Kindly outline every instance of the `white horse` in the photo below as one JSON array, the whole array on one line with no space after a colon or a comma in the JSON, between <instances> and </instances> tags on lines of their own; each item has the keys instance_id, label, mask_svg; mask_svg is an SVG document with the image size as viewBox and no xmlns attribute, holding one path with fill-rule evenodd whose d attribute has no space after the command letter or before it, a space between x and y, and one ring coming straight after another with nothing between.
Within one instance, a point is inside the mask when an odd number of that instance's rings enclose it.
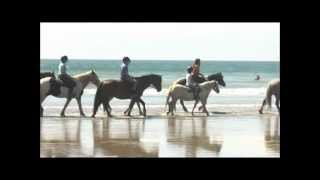
<instances>
[{"instance_id":1,"label":"white horse","mask_svg":"<svg viewBox=\"0 0 320 180\"><path fill-rule=\"evenodd\" d=\"M40 116L44 115L43 114L43 109L41 105L42 103L49 94L50 96L51 91L55 88L57 88L56 80L54 76L52 77L47 77L40 79Z\"/></svg>"},{"instance_id":2,"label":"white horse","mask_svg":"<svg viewBox=\"0 0 320 180\"><path fill-rule=\"evenodd\" d=\"M194 96L192 92L191 93L190 88L183 85L177 84L176 84L170 88L168 94L166 102L166 105L169 104L169 110L167 113L168 115L171 111L171 115L173 115L173 111L176 105L177 99L181 99L185 101L192 101L194 100ZM200 88L199 99L201 102L204 109L204 111L209 117L209 114L206 107L207 99L212 89L217 93L219 93L219 86L217 82L213 80L211 81L207 81L200 84L199 85ZM192 112L192 116L194 111L194 110L198 102L197 100L194 104L194 105ZM171 96L171 102L168 101Z\"/></svg>"},{"instance_id":3,"label":"white horse","mask_svg":"<svg viewBox=\"0 0 320 180\"><path fill-rule=\"evenodd\" d=\"M271 80L268 84L266 92L266 96L263 101L261 108L259 109L259 113L261 114L263 113L263 109L266 103L267 104L268 104L270 110L271 108L272 95L274 95L276 99L275 104L277 108L279 113L280 113L280 104L279 106L280 100L280 79L273 79L275 80Z\"/></svg>"},{"instance_id":4,"label":"white horse","mask_svg":"<svg viewBox=\"0 0 320 180\"><path fill-rule=\"evenodd\" d=\"M81 101L81 97L83 93L83 89L91 82L92 83L97 87L99 86L100 82L99 78L93 70L87 72L73 76L74 81L76 82L76 86L74 87L72 92L71 94L71 98L68 98L68 88L64 86L61 86L60 89L60 93L57 95L52 95L58 98L67 98L66 102L60 114L63 118L65 115L65 110L68 105L73 98L76 98L80 112L81 117L82 116L86 116L85 115L83 111Z\"/></svg>"}]
</instances>

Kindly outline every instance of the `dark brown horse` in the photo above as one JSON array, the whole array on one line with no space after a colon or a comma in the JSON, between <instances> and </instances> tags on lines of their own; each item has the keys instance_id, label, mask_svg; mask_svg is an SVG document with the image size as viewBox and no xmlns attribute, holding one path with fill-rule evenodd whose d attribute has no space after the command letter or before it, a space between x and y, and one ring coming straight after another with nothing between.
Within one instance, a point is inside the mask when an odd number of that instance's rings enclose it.
<instances>
[{"instance_id":1,"label":"dark brown horse","mask_svg":"<svg viewBox=\"0 0 320 180\"><path fill-rule=\"evenodd\" d=\"M40 72L40 79L44 78L45 77L55 77L55 76L54 72Z\"/></svg>"},{"instance_id":2,"label":"dark brown horse","mask_svg":"<svg viewBox=\"0 0 320 180\"><path fill-rule=\"evenodd\" d=\"M218 84L224 87L226 86L226 83L224 81L223 76L221 72L214 74L208 76L206 79L200 76L197 76L194 80L198 83L202 83L206 81L209 81L214 80L218 82ZM186 85L186 79L181 79L175 83L178 83L176 84ZM184 111L187 112L188 112L187 108L185 107L184 102L181 98L180 100L180 104L182 105ZM201 107L203 106L199 107L199 110L203 108Z\"/></svg>"},{"instance_id":3,"label":"dark brown horse","mask_svg":"<svg viewBox=\"0 0 320 180\"><path fill-rule=\"evenodd\" d=\"M147 75L134 78L137 80L136 91L137 92L132 92L130 85L126 82L118 80L106 80L101 82L97 90L95 97L94 104L93 113L91 117L95 117L97 111L99 106L103 104L107 112L109 117L111 117L111 108L109 102L115 97L119 99L131 99L130 105L129 106L129 110L127 115L130 116L132 108L134 104L134 103L138 102L142 103L144 112L143 112L145 117L146 116L146 112L145 103L141 98L142 95L145 89L152 85L155 87L158 92L160 92L162 88L161 83L162 79L160 75L150 74L152 75Z\"/></svg>"}]
</instances>

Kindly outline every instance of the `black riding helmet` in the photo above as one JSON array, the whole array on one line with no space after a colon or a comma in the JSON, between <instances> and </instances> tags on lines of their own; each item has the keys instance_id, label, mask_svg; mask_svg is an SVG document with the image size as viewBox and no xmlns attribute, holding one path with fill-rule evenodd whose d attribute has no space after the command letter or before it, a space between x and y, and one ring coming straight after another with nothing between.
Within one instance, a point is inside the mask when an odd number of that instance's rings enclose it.
<instances>
[{"instance_id":1,"label":"black riding helmet","mask_svg":"<svg viewBox=\"0 0 320 180\"><path fill-rule=\"evenodd\" d=\"M125 62L130 62L132 60L128 59L130 58L126 56L125 57L124 56L122 60L125 64Z\"/></svg>"},{"instance_id":2,"label":"black riding helmet","mask_svg":"<svg viewBox=\"0 0 320 180\"><path fill-rule=\"evenodd\" d=\"M64 63L68 61L68 57L66 56L62 56L61 58L61 62Z\"/></svg>"},{"instance_id":3,"label":"black riding helmet","mask_svg":"<svg viewBox=\"0 0 320 180\"><path fill-rule=\"evenodd\" d=\"M200 59L198 58L196 58L194 62L194 64L201 66L200 65Z\"/></svg>"}]
</instances>

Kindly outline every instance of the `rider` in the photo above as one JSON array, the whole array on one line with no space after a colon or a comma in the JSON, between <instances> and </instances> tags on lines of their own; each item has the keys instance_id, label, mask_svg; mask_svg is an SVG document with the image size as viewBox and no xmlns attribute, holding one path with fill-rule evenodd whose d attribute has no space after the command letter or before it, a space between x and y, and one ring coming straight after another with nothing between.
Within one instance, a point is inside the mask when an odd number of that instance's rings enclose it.
<instances>
[{"instance_id":1,"label":"rider","mask_svg":"<svg viewBox=\"0 0 320 180\"><path fill-rule=\"evenodd\" d=\"M186 86L190 88L192 90L194 97L195 100L198 100L199 98L199 89L200 91L198 84L199 83L196 83L193 79L193 72L192 74L193 68L189 66L187 69L186 80Z\"/></svg>"},{"instance_id":2,"label":"rider","mask_svg":"<svg viewBox=\"0 0 320 180\"><path fill-rule=\"evenodd\" d=\"M62 56L61 59L61 63L60 61L59 67L58 78L63 81L63 85L67 87L68 87L68 98L70 98L72 97L72 93L73 89L76 85L76 84L72 77L68 74L67 73L67 68L66 64L68 60L68 57L66 56Z\"/></svg>"},{"instance_id":3,"label":"rider","mask_svg":"<svg viewBox=\"0 0 320 180\"><path fill-rule=\"evenodd\" d=\"M194 63L192 65L192 72L195 78L196 77L200 77L205 78L203 74L201 73L200 72L200 59L198 58L196 59L195 59Z\"/></svg>"},{"instance_id":4,"label":"rider","mask_svg":"<svg viewBox=\"0 0 320 180\"><path fill-rule=\"evenodd\" d=\"M126 55L122 60L123 63L121 65L121 80L124 81L128 82L131 86L132 88L131 90L135 92L136 90L136 84L137 84L135 79L131 76L129 75L128 70L128 65L129 65L131 61L128 56L127 58Z\"/></svg>"}]
</instances>

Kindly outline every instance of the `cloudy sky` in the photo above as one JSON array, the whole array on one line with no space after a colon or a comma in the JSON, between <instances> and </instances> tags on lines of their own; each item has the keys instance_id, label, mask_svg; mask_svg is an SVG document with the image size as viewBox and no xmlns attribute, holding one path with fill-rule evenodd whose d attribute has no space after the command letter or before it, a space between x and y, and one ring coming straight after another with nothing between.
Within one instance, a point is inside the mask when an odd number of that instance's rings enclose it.
<instances>
[{"instance_id":1,"label":"cloudy sky","mask_svg":"<svg viewBox=\"0 0 320 180\"><path fill-rule=\"evenodd\" d=\"M40 26L40 59L57 59L66 54L71 59L120 59L124 56L128 56L132 59L137 60L186 60L198 58L205 60L244 60L267 61L280 61L280 23L41 23Z\"/></svg>"}]
</instances>

